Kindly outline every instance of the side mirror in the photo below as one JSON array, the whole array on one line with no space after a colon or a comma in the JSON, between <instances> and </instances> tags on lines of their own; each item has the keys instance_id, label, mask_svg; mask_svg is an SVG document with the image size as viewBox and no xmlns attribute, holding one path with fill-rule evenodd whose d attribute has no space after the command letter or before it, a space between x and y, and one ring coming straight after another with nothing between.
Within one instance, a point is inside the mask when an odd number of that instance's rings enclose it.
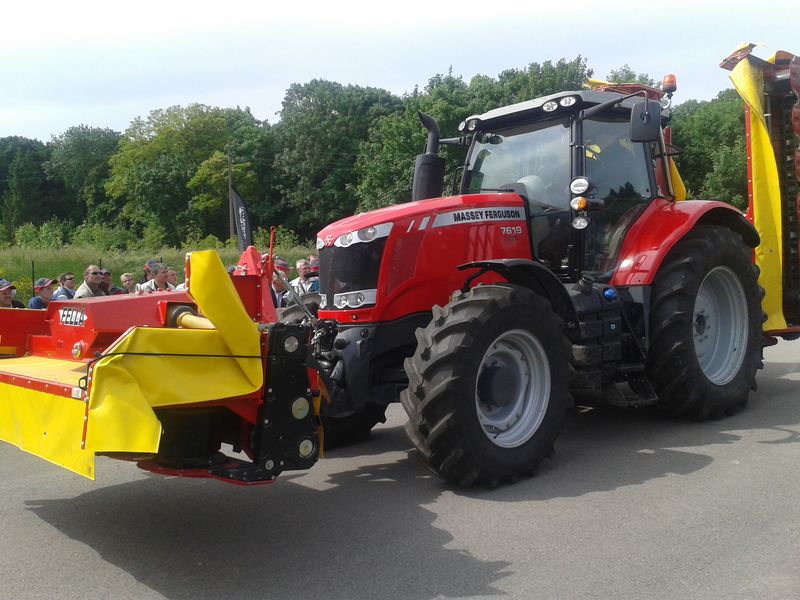
<instances>
[{"instance_id":1,"label":"side mirror","mask_svg":"<svg viewBox=\"0 0 800 600\"><path fill-rule=\"evenodd\" d=\"M631 112L630 123L630 139L634 142L655 142L660 139L661 129L661 106L659 102L651 100L647 100L635 104Z\"/></svg>"}]
</instances>

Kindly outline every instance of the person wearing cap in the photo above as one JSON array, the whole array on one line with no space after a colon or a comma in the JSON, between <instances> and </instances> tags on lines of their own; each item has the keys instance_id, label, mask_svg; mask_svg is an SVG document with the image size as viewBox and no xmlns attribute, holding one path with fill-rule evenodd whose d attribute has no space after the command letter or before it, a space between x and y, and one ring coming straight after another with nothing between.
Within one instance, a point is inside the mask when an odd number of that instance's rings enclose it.
<instances>
[{"instance_id":1,"label":"person wearing cap","mask_svg":"<svg viewBox=\"0 0 800 600\"><path fill-rule=\"evenodd\" d=\"M139 285L145 284L152 279L152 274L151 270L153 265L160 264L157 260L153 259L149 259L145 264L143 268L143 278L139 281Z\"/></svg>"},{"instance_id":2,"label":"person wearing cap","mask_svg":"<svg viewBox=\"0 0 800 600\"><path fill-rule=\"evenodd\" d=\"M108 295L117 295L127 293L124 289L120 288L113 284L111 274L111 270L102 268L104 269L100 269L101 277L101 281L100 286L103 291Z\"/></svg>"},{"instance_id":3,"label":"person wearing cap","mask_svg":"<svg viewBox=\"0 0 800 600\"><path fill-rule=\"evenodd\" d=\"M54 292L52 300L70 300L74 297L76 290L76 278L74 273L70 272L64 272L58 276L59 287Z\"/></svg>"},{"instance_id":4,"label":"person wearing cap","mask_svg":"<svg viewBox=\"0 0 800 600\"><path fill-rule=\"evenodd\" d=\"M99 267L95 265L88 265L84 272L84 281L76 292L73 299L99 297L107 295L101 287L101 271Z\"/></svg>"},{"instance_id":5,"label":"person wearing cap","mask_svg":"<svg viewBox=\"0 0 800 600\"><path fill-rule=\"evenodd\" d=\"M53 299L54 293L53 285L56 283L56 280L43 277L36 280L34 284L34 289L35 295L28 301L28 309L46 309L49 302Z\"/></svg>"},{"instance_id":6,"label":"person wearing cap","mask_svg":"<svg viewBox=\"0 0 800 600\"><path fill-rule=\"evenodd\" d=\"M24 304L14 298L16 287L10 282L0 277L0 308L25 308Z\"/></svg>"},{"instance_id":7,"label":"person wearing cap","mask_svg":"<svg viewBox=\"0 0 800 600\"><path fill-rule=\"evenodd\" d=\"M271 293L273 302L275 308L281 308L287 306L287 301L286 297L287 289L276 273L280 272L286 280L290 272L289 264L286 260L279 257L275 257L274 261L274 268L275 272L272 279Z\"/></svg>"}]
</instances>

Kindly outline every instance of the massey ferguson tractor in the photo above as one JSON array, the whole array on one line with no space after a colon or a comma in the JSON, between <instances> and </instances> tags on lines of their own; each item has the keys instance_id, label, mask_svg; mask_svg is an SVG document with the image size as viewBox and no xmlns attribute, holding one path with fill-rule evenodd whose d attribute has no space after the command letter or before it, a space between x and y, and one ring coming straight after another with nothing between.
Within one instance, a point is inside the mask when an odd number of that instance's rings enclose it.
<instances>
[{"instance_id":1,"label":"massey ferguson tractor","mask_svg":"<svg viewBox=\"0 0 800 600\"><path fill-rule=\"evenodd\" d=\"M46 311L0 309L0 440L94 480L96 454L131 460L153 472L250 484L272 481L283 470L311 468L327 441L344 442L369 433L391 402L401 401L409 417L406 430L422 458L444 479L461 484L493 485L531 474L552 449L574 397L601 398L620 407L656 406L667 414L700 419L721 417L744 407L754 386L763 344L800 336L800 103L800 59L781 52L764 62L744 47L723 61L746 105L749 207L746 216L723 202L688 200L671 156L669 100L676 86L668 79L660 89L636 84L597 84L593 89L559 93L466 118L458 138L441 139L434 119L421 115L428 131L427 152L417 157L412 202L347 218L319 233L320 279L317 316L300 301L278 318L271 299L272 251L265 258L250 246L230 277L214 252L190 253L186 265L188 291L51 302ZM466 158L456 194L443 197L445 162L436 152L441 144L465 146Z\"/></svg>"},{"instance_id":2,"label":"massey ferguson tractor","mask_svg":"<svg viewBox=\"0 0 800 600\"><path fill-rule=\"evenodd\" d=\"M671 157L669 99L676 88L672 77L659 89L638 84L600 85L588 90L559 93L470 116L461 124L459 138L443 139L433 118L420 114L428 133L426 153L417 157L411 202L344 219L321 230L317 242L321 262L319 319L338 322L338 333L319 358L333 386L322 412L343 431L361 435L380 420L388 403L400 399L408 415L407 432L418 452L435 472L454 483L492 485L533 473L553 448L573 396L601 397L611 404L635 407L653 405L670 415L696 419L719 418L745 407L760 366L763 343L800 334L800 260L798 242L800 156L798 152L800 60L782 52L766 62L749 55L750 47L740 49L724 62L747 105L749 208L746 216L724 202L689 200ZM436 154L441 144L468 146L457 193L443 198L445 160Z\"/></svg>"}]
</instances>

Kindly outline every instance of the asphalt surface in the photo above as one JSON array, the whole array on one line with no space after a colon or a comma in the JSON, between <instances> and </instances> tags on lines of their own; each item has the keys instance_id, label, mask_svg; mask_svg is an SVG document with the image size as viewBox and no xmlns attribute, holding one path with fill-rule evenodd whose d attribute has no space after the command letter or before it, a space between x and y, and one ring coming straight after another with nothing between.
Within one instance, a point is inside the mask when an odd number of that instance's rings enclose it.
<instances>
[{"instance_id":1,"label":"asphalt surface","mask_svg":"<svg viewBox=\"0 0 800 600\"><path fill-rule=\"evenodd\" d=\"M151 598L428 599L432 598L619 599L800 599L800 342L784 342L766 351L767 362L747 411L723 420L701 423L669 421L646 411L597 409L574 412L554 454L535 478L491 491L450 489L426 470L410 450L402 429L403 411L393 406L388 423L377 428L371 442L332 453L308 473L283 475L275 484L246 488L209 481L150 476L128 463L98 459L97 482L88 481L0 443L0 598Z\"/></svg>"}]
</instances>

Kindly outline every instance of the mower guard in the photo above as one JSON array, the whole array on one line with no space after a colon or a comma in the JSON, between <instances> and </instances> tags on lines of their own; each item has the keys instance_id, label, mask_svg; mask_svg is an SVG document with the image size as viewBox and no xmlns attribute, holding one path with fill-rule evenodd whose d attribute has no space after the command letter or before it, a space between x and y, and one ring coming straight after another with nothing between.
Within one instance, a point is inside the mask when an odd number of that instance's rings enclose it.
<instances>
[{"instance_id":1,"label":"mower guard","mask_svg":"<svg viewBox=\"0 0 800 600\"><path fill-rule=\"evenodd\" d=\"M230 278L215 251L193 252L188 256L188 272L192 275L189 294L202 314L216 327L210 330L145 327L131 327L97 357L82 362L35 355L4 359L0 363L0 438L30 453L91 479L95 477L95 453L155 454L158 450L162 427L152 408L201 403L251 394L262 387L264 373L261 352L261 336L256 325L246 312ZM87 300L85 311L90 311L93 300Z\"/></svg>"}]
</instances>

